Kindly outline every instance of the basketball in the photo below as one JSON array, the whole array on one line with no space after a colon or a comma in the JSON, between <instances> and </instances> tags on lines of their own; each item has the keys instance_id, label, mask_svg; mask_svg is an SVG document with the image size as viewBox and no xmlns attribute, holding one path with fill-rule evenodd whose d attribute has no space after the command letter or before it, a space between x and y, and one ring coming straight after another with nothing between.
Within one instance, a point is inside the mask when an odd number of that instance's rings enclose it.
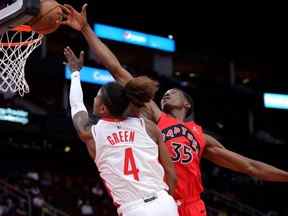
<instances>
[{"instance_id":1,"label":"basketball","mask_svg":"<svg viewBox=\"0 0 288 216\"><path fill-rule=\"evenodd\" d=\"M40 33L45 35L53 32L57 30L60 25L61 24L56 23L57 20L62 17L63 12L57 1L53 0L41 0L40 5L40 11L38 15L32 19L29 23L31 26L33 31Z\"/></svg>"}]
</instances>

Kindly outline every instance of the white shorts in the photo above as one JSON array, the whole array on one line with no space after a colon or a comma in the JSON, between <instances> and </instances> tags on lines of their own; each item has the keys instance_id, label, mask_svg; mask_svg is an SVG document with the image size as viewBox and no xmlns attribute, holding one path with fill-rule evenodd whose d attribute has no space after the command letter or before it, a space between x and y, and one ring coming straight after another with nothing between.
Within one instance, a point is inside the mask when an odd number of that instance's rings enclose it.
<instances>
[{"instance_id":1,"label":"white shorts","mask_svg":"<svg viewBox=\"0 0 288 216\"><path fill-rule=\"evenodd\" d=\"M141 199L121 205L118 209L117 211L119 216L159 216L163 215L168 216L178 216L178 211L176 203L174 199L167 192L163 190L163 191L158 192L154 195L146 198L145 199Z\"/></svg>"}]
</instances>

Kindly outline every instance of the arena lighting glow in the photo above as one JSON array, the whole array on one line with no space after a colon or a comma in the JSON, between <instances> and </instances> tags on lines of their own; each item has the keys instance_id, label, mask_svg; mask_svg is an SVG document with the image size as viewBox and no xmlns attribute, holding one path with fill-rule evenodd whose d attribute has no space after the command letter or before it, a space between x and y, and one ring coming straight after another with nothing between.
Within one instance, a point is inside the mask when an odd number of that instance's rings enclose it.
<instances>
[{"instance_id":1,"label":"arena lighting glow","mask_svg":"<svg viewBox=\"0 0 288 216\"><path fill-rule=\"evenodd\" d=\"M69 146L67 146L64 148L64 152L65 152L67 153L71 151L71 147Z\"/></svg>"},{"instance_id":2,"label":"arena lighting glow","mask_svg":"<svg viewBox=\"0 0 288 216\"><path fill-rule=\"evenodd\" d=\"M0 120L10 122L16 123L20 123L24 125L28 124L29 122L28 116L28 112L21 110L17 110L10 108L0 108Z\"/></svg>"},{"instance_id":3,"label":"arena lighting glow","mask_svg":"<svg viewBox=\"0 0 288 216\"><path fill-rule=\"evenodd\" d=\"M80 74L81 74L80 76L81 82L84 82L94 84L103 85L107 83L115 81L114 80L114 79L110 73L109 71L101 69L89 67L82 67ZM65 78L69 80L71 79L71 71L69 67L67 66L66 65L65 72Z\"/></svg>"},{"instance_id":4,"label":"arena lighting glow","mask_svg":"<svg viewBox=\"0 0 288 216\"><path fill-rule=\"evenodd\" d=\"M116 27L114 27L102 24L95 24L94 26L94 30L97 36L101 38L132 44L147 47L164 51L169 52L175 52L176 50L175 42L172 37L168 38L162 37L149 34L136 31L133 31Z\"/></svg>"},{"instance_id":5,"label":"arena lighting glow","mask_svg":"<svg viewBox=\"0 0 288 216\"><path fill-rule=\"evenodd\" d=\"M265 108L283 109L288 109L288 95L284 94L266 93L264 93L264 104Z\"/></svg>"}]
</instances>

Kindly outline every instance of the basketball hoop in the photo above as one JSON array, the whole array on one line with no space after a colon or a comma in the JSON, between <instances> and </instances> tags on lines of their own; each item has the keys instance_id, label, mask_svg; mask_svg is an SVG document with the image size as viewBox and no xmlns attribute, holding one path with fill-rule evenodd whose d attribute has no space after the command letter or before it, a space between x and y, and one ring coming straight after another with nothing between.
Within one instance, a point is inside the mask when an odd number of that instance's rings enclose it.
<instances>
[{"instance_id":1,"label":"basketball hoop","mask_svg":"<svg viewBox=\"0 0 288 216\"><path fill-rule=\"evenodd\" d=\"M24 96L24 94L29 93L29 86L26 81L25 76L25 67L27 59L34 49L36 49L41 43L43 36L42 34L39 34L33 31L30 26L23 25L12 29L0 35L0 91L5 93L6 92L11 92L13 93L18 92L20 96Z\"/></svg>"}]
</instances>

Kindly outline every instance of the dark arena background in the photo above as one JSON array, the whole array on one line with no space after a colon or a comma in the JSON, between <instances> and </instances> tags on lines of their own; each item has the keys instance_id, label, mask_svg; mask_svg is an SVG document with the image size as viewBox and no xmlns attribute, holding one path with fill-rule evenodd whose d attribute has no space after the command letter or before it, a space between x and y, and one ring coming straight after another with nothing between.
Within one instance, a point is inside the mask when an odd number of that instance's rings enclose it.
<instances>
[{"instance_id":1,"label":"dark arena background","mask_svg":"<svg viewBox=\"0 0 288 216\"><path fill-rule=\"evenodd\" d=\"M280 13L275 15L259 8L254 10L249 6L218 10L212 7L189 4L180 6L181 2L162 2L162 7L154 7L152 2L122 2L107 1L103 2L88 0L88 17L90 25L101 24L160 36L176 42L175 51L167 51L101 38L117 56L123 66L135 75L146 75L160 82L160 88L155 100L159 104L160 98L167 89L175 87L185 90L194 100L194 119L206 132L215 136L225 147L248 157L262 161L288 171L287 153L288 145L287 121L288 117L287 51L286 23ZM116 210L100 179L96 168L89 156L84 143L80 141L72 124L68 98L70 81L66 80L63 50L68 45L77 52L85 50L85 66L100 69L105 69L96 63L95 58L81 34L67 27L60 27L57 31L46 36L41 46L32 53L27 62L25 73L31 92L23 97L10 93L0 93L0 216L65 215L75 216L86 215L108 216L117 215ZM218 167L204 159L202 163L202 176L205 189L203 196L209 216L288 216L287 200L288 184L266 182ZM92 110L93 99L101 85L96 83L83 83L85 102L89 110ZM275 104L279 108L271 108L264 100L264 95L272 97L278 95L267 95L267 93L281 94L282 99ZM81 0L63 1L58 3L69 3L79 10L85 2ZM136 40L140 39L132 33L130 36Z\"/></svg>"}]
</instances>

